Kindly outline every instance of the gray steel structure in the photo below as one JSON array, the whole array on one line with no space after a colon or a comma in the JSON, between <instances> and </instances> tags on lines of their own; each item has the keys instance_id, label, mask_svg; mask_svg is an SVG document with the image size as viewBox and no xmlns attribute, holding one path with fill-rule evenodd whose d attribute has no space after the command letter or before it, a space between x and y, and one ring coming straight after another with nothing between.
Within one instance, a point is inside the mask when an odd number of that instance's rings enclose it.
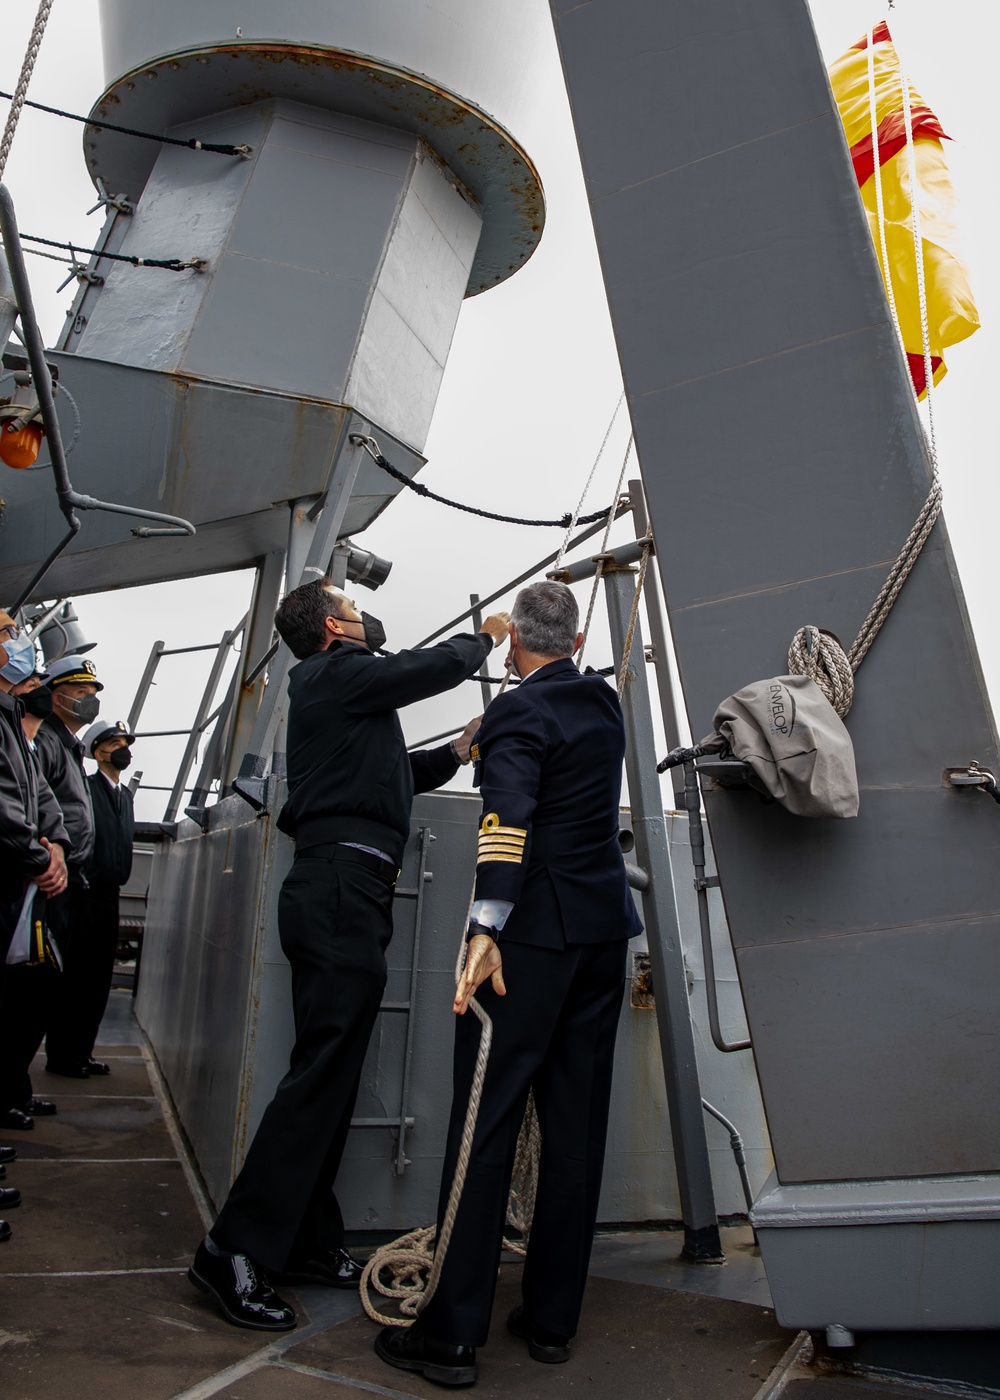
<instances>
[{"instance_id":1,"label":"gray steel structure","mask_svg":"<svg viewBox=\"0 0 1000 1400\"><path fill-rule=\"evenodd\" d=\"M173 841L157 844L151 872L136 1013L150 1040L213 1200L222 1201L284 1068L292 1040L290 972L278 945L275 915L277 892L291 859L291 842L276 832L270 819L234 796L218 804L207 833L182 820ZM452 1011L455 959L471 888L481 803L473 794L437 793L417 797L399 887L383 1010L367 1057L356 1115L338 1182L338 1194L351 1230L402 1230L434 1220L451 1096ZM688 1208L675 1174L657 1022L643 978L645 939L630 944L635 964L634 995L622 1007L600 1217L605 1222L679 1221ZM752 1181L759 1189L773 1164L752 1064L749 1056L720 1056L711 1045L693 886L680 878L676 902L683 950L677 949L682 999L689 1004L696 1063L704 1096L736 1121L746 1141ZM726 1216L746 1209L726 1132L706 1119L709 1167L718 1210ZM742 1030L742 1010L720 902L713 908L724 1020ZM686 817L668 813L665 828L678 871L690 870ZM422 840L425 875L421 908L417 908Z\"/></svg>"},{"instance_id":2,"label":"gray steel structure","mask_svg":"<svg viewBox=\"0 0 1000 1400\"><path fill-rule=\"evenodd\" d=\"M804 0L753 6L730 0L707 7L689 0L551 0L693 733L706 733L720 699L752 680L782 672L795 629L814 622L849 640L860 625L929 488L929 459L902 353L895 337L843 133ZM945 527L940 521L862 669L848 724L856 749L862 809L854 822L799 820L749 791L706 791L706 805L776 1161L776 1191L765 1192L754 1215L779 1318L788 1327L1000 1327L994 1248L1000 1186L998 812L982 793L943 784L941 771L975 756L995 768L996 736Z\"/></svg>"},{"instance_id":3,"label":"gray steel structure","mask_svg":"<svg viewBox=\"0 0 1000 1400\"><path fill-rule=\"evenodd\" d=\"M108 87L93 116L140 129L246 148L225 156L87 127L84 150L108 216L51 364L75 483L136 508L164 505L198 527L191 538L132 537L116 519L89 520L44 578L45 597L256 564L258 582L248 618L222 641L170 802L154 866L138 1008L214 1197L224 1196L287 1057L291 1032L287 965L278 948L275 899L292 851L271 820L283 801L285 683L290 654L272 646L272 618L279 591L329 570L342 583L349 559L338 541L365 528L398 490L361 447L373 430L396 466L417 472L461 301L514 273L536 246L545 216L541 189L531 162L502 125L531 93L533 40L550 21L539 0L512 0L496 14L471 13L461 0L425 0L417 18L406 0L361 7L349 0L242 0L242 4L102 0ZM448 988L471 872L478 802L428 797L415 811L436 816L419 827L398 901L392 976L342 1187L352 1225L408 1226L433 1214L450 1090ZM718 1238L710 1162L733 1211L741 1208L740 1184L723 1138L703 1118L684 965L675 935L669 1001L684 1036L683 1101L674 1140L697 1149L695 1182L679 1152L680 1202L675 1205L649 1006L625 1016L626 1076L606 1189L608 1219L677 1218ZM23 590L52 546L55 503L45 465L11 482L0 589ZM759 1177L770 1161L751 1069L745 1065L709 1090L747 1130ZM207 728L227 647L240 631L243 652L195 784L191 823L174 822L201 729ZM198 261L180 273L123 264L100 255L158 256ZM657 811L661 864L665 868L665 829ZM676 922L668 879L659 893ZM229 795L207 805L214 781Z\"/></svg>"},{"instance_id":4,"label":"gray steel structure","mask_svg":"<svg viewBox=\"0 0 1000 1400\"><path fill-rule=\"evenodd\" d=\"M433 0L415 26L403 0L374 7L314 0L258 0L243 5L106 0L101 9L108 85L93 114L136 129L248 146L248 157L212 154L86 127L83 150L108 210L99 250L151 258L169 244L203 266L178 273L92 258L52 361L58 370L64 435L80 420L70 467L78 490L169 511L199 527L191 541L131 538L127 523L93 518L45 578L45 597L247 566L287 546L290 505L323 497L350 430L377 428L387 454L410 476L417 470L462 299L509 277L532 253L545 223L542 191L531 161L499 121L467 95L485 91L492 108L516 120L533 83L532 39L547 16L528 0L519 0L492 23L468 25L456 0ZM32 470L9 481L0 593L13 598L54 542L52 489L48 471ZM341 532L359 532L400 489L369 460L354 484Z\"/></svg>"}]
</instances>

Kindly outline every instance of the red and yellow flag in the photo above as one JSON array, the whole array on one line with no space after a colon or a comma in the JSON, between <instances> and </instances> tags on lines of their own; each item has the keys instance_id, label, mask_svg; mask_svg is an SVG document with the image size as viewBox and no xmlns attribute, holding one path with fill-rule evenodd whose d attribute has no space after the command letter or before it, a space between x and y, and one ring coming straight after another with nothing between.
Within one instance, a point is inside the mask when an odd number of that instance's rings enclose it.
<instances>
[{"instance_id":1,"label":"red and yellow flag","mask_svg":"<svg viewBox=\"0 0 1000 1400\"><path fill-rule=\"evenodd\" d=\"M909 91L933 381L938 384L946 372L943 349L970 336L980 324L966 269L956 253L955 199L941 144L947 137L935 115L910 84ZM918 398L926 394L925 369L913 231L913 210L900 63L885 22L873 30L873 58L878 152L881 175L887 256L900 331ZM869 79L868 34L831 66L830 77L883 276L881 242L877 215Z\"/></svg>"}]
</instances>

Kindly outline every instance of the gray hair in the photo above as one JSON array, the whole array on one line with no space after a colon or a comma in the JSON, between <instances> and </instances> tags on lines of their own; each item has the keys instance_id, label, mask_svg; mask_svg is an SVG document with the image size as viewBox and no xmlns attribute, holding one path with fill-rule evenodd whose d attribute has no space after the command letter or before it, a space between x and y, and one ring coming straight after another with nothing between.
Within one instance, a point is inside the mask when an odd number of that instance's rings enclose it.
<instances>
[{"instance_id":1,"label":"gray hair","mask_svg":"<svg viewBox=\"0 0 1000 1400\"><path fill-rule=\"evenodd\" d=\"M533 583L521 590L516 599L511 615L521 645L532 654L555 659L572 656L578 632L579 611L575 596L565 584L549 581Z\"/></svg>"}]
</instances>

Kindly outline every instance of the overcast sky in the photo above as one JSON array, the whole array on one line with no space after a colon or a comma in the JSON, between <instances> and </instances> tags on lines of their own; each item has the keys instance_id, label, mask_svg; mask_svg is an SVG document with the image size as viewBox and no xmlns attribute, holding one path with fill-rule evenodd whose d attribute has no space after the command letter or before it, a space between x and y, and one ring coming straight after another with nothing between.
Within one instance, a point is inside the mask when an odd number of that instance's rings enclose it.
<instances>
[{"instance_id":1,"label":"overcast sky","mask_svg":"<svg viewBox=\"0 0 1000 1400\"><path fill-rule=\"evenodd\" d=\"M619 371L554 39L550 42L550 77L516 136L532 156L545 184L548 213L542 244L526 267L504 285L464 303L428 444L423 479L440 492L496 510L551 517L574 507L621 391ZM1000 627L994 605L994 532L999 496L994 410L999 292L992 57L1000 46L998 8L968 1L899 0L889 19L904 66L953 139L946 149L960 201L960 233L984 329L946 355L950 371L935 400L947 523L956 549L988 684L1000 694ZM392 649L414 642L467 605L470 591L486 594L558 545L558 532L482 524L405 493L365 535L363 543L395 562L389 583L363 602L383 618ZM241 616L249 595L249 575L240 574L77 599L81 621L100 645L93 655L107 686L104 714L125 715L150 646L157 637L176 647L214 641ZM94 197L81 152L81 126L25 109L5 174L23 231L91 246L102 216L85 217ZM101 93L103 84L97 0L56 0L29 94L38 101L85 113ZM147 728L178 728L191 719L208 657L168 661L142 724ZM858 0L816 0L812 8L823 54L832 61L884 13ZM450 696L416 707L403 718L409 740L421 738L476 714L478 690L469 684ZM53 263L31 257L32 286L48 342L58 334L74 289L55 293L64 272ZM35 0L6 0L0 88L12 91L36 9ZM619 471L629 427L621 414L585 509L607 504ZM169 783L183 741L151 740L136 748L136 762L151 783ZM597 666L611 661L602 603L587 659ZM160 816L164 795L150 793L138 808L144 818ZM696 716L693 728L703 733L710 716Z\"/></svg>"}]
</instances>

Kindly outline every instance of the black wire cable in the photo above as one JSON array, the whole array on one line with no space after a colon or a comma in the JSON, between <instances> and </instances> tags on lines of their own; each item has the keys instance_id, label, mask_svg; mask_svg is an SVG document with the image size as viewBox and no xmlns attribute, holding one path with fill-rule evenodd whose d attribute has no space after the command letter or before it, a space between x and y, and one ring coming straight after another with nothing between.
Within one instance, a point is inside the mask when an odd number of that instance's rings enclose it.
<instances>
[{"instance_id":1,"label":"black wire cable","mask_svg":"<svg viewBox=\"0 0 1000 1400\"><path fill-rule=\"evenodd\" d=\"M96 127L113 131L139 138L166 144L231 156L248 157L252 152L253 148L247 145L235 145L205 142L192 138L187 139L175 138L130 128L87 116L76 114L26 99L23 105L48 113ZM0 91L0 99L12 100L13 94Z\"/></svg>"},{"instance_id":2,"label":"black wire cable","mask_svg":"<svg viewBox=\"0 0 1000 1400\"><path fill-rule=\"evenodd\" d=\"M187 270L201 265L203 260L193 259L186 262L179 259L157 259L143 258L96 249L82 249L71 243L61 242L21 233L20 239L68 251L74 255L78 253L99 258L128 263L137 267L142 266L177 271Z\"/></svg>"},{"instance_id":3,"label":"black wire cable","mask_svg":"<svg viewBox=\"0 0 1000 1400\"><path fill-rule=\"evenodd\" d=\"M524 526L568 528L573 521L572 513L568 513L558 519L528 519L500 514L458 502L437 494L422 483L411 479L393 465L380 453L368 453L379 467L399 482L420 495L463 512L494 521ZM604 520L611 514L613 508L609 507L590 515L577 517L575 524L584 526Z\"/></svg>"}]
</instances>

